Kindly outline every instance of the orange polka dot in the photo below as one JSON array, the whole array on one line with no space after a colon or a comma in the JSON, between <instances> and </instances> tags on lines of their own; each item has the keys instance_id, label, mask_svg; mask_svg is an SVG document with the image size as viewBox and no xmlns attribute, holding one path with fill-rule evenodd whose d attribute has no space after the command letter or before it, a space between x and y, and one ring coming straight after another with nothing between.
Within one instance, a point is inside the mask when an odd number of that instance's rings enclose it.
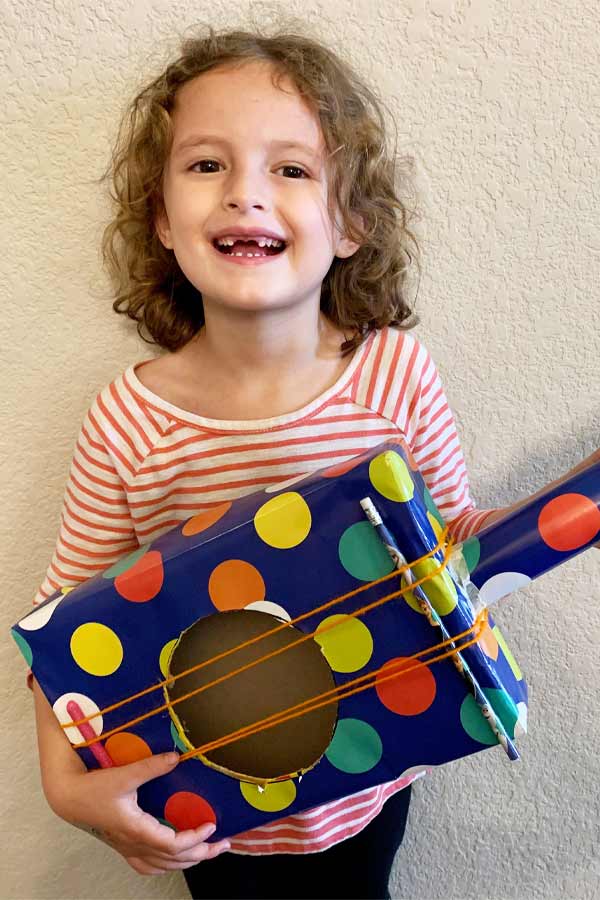
<instances>
[{"instance_id":1,"label":"orange polka dot","mask_svg":"<svg viewBox=\"0 0 600 900\"><path fill-rule=\"evenodd\" d=\"M243 560L231 559L223 562L214 569L209 578L208 590L211 601L219 611L241 609L255 602L264 600L266 591L265 584L260 572L251 564Z\"/></svg>"},{"instance_id":2,"label":"orange polka dot","mask_svg":"<svg viewBox=\"0 0 600 900\"><path fill-rule=\"evenodd\" d=\"M342 476L370 458L371 452L368 451L343 462L332 466L321 471L320 476L328 478L334 478Z\"/></svg>"},{"instance_id":3,"label":"orange polka dot","mask_svg":"<svg viewBox=\"0 0 600 900\"><path fill-rule=\"evenodd\" d=\"M118 766L125 765L152 756L152 751L146 742L140 737L132 733L124 732L110 736L105 743L106 750L113 761Z\"/></svg>"},{"instance_id":4,"label":"orange polka dot","mask_svg":"<svg viewBox=\"0 0 600 900\"><path fill-rule=\"evenodd\" d=\"M210 508L198 514L185 523L182 529L183 536L191 536L199 533L209 528L223 517L228 512L232 505L232 502L226 502Z\"/></svg>"},{"instance_id":5,"label":"orange polka dot","mask_svg":"<svg viewBox=\"0 0 600 900\"><path fill-rule=\"evenodd\" d=\"M478 643L484 651L488 657L494 660L498 660L498 655L499 649L498 642L492 631L490 626L487 623L478 642Z\"/></svg>"},{"instance_id":6,"label":"orange polka dot","mask_svg":"<svg viewBox=\"0 0 600 900\"><path fill-rule=\"evenodd\" d=\"M436 681L431 671L424 663L408 658L398 657L385 663L376 679L376 691L379 699L386 708L395 713L408 716L420 714L430 707L436 696ZM397 677L389 678L394 670L398 672ZM380 678L388 678L383 684Z\"/></svg>"},{"instance_id":7,"label":"orange polka dot","mask_svg":"<svg viewBox=\"0 0 600 900\"><path fill-rule=\"evenodd\" d=\"M556 497L548 502L541 511L538 520L538 528L541 536L545 543L553 549L564 552L578 549L591 541L600 532L600 511L595 503L584 495L575 493L567 493Z\"/></svg>"}]
</instances>

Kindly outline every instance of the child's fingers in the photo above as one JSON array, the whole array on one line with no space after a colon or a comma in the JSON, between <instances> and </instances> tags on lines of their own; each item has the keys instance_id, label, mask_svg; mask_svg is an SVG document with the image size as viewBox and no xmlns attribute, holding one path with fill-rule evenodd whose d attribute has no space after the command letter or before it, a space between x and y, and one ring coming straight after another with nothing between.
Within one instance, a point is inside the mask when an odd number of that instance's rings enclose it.
<instances>
[{"instance_id":1,"label":"child's fingers","mask_svg":"<svg viewBox=\"0 0 600 900\"><path fill-rule=\"evenodd\" d=\"M209 849L207 854L206 859L211 859L221 854L221 853L229 851L231 847L229 840L224 840L214 844L208 845Z\"/></svg>"},{"instance_id":2,"label":"child's fingers","mask_svg":"<svg viewBox=\"0 0 600 900\"><path fill-rule=\"evenodd\" d=\"M142 859L137 857L125 857L126 861L138 874L145 875L151 875L164 874L166 870L162 868L156 867L149 864Z\"/></svg>"},{"instance_id":3,"label":"child's fingers","mask_svg":"<svg viewBox=\"0 0 600 900\"><path fill-rule=\"evenodd\" d=\"M176 832L136 806L133 812L129 810L121 814L118 826L113 833L115 843L120 842L122 846L128 846L132 848L131 855L142 856L147 852L162 853L171 857L176 851Z\"/></svg>"},{"instance_id":4,"label":"child's fingers","mask_svg":"<svg viewBox=\"0 0 600 900\"><path fill-rule=\"evenodd\" d=\"M216 830L216 826L212 823L208 822L196 828L178 832L174 836L174 852L178 853L192 848L206 841Z\"/></svg>"},{"instance_id":5,"label":"child's fingers","mask_svg":"<svg viewBox=\"0 0 600 900\"><path fill-rule=\"evenodd\" d=\"M220 853L230 849L230 843L227 839L211 844L199 839L195 832L188 832L189 837L185 844L175 844L172 852L159 851L161 852L149 851L151 856L156 860L165 861L173 861L189 863L198 862L206 858L212 858ZM146 858L146 855L137 848L136 853ZM205 829L198 830L201 834Z\"/></svg>"},{"instance_id":6,"label":"child's fingers","mask_svg":"<svg viewBox=\"0 0 600 900\"><path fill-rule=\"evenodd\" d=\"M175 832L171 829L158 823L152 816L140 810L139 818L136 817L137 824L135 832L131 831L131 839L138 847L142 846L145 851L150 852L165 859L170 859L197 848L212 846L205 843L208 837L214 833L216 826L212 823L206 823L201 827L180 832ZM138 848L136 852L143 856L144 854ZM161 829L160 834L157 828Z\"/></svg>"},{"instance_id":7,"label":"child's fingers","mask_svg":"<svg viewBox=\"0 0 600 900\"><path fill-rule=\"evenodd\" d=\"M117 783L121 793L132 793L145 783L168 773L174 769L179 759L179 754L172 752L150 756L132 763L116 767L110 770Z\"/></svg>"},{"instance_id":8,"label":"child's fingers","mask_svg":"<svg viewBox=\"0 0 600 900\"><path fill-rule=\"evenodd\" d=\"M226 840L212 845L203 844L193 850L185 851L178 855L171 858L164 858L162 855L150 854L139 857L146 865L156 869L167 871L186 869L198 864L206 860L211 859L230 849L229 841Z\"/></svg>"}]
</instances>

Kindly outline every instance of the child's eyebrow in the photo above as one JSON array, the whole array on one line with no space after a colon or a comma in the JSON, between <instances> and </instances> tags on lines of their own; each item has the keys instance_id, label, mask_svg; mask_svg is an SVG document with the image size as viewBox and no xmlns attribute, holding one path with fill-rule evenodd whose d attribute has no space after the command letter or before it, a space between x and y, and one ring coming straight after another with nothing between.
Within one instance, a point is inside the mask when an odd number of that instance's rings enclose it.
<instances>
[{"instance_id":1,"label":"child's eyebrow","mask_svg":"<svg viewBox=\"0 0 600 900\"><path fill-rule=\"evenodd\" d=\"M174 150L174 155L178 156L185 150L203 144L213 144L228 145L228 141L216 135L206 134L202 135L193 135L178 144ZM277 139L273 139L268 142L270 146L279 149L300 149L314 158L318 157L318 153L315 148L303 142L297 140Z\"/></svg>"}]
</instances>

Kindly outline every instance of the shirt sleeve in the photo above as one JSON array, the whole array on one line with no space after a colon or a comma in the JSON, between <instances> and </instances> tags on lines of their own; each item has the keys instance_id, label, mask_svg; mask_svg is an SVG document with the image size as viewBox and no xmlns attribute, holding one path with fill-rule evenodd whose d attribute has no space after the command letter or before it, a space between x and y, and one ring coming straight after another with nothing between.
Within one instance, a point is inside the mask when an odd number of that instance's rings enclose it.
<instances>
[{"instance_id":1,"label":"shirt sleeve","mask_svg":"<svg viewBox=\"0 0 600 900\"><path fill-rule=\"evenodd\" d=\"M420 343L414 371L418 372L416 389L411 402L411 413L407 429L409 446L434 501L455 541L462 541L484 528L486 521L498 508L477 509L470 495L469 480L453 414L448 403L439 373L427 349Z\"/></svg>"},{"instance_id":2,"label":"shirt sleeve","mask_svg":"<svg viewBox=\"0 0 600 900\"><path fill-rule=\"evenodd\" d=\"M79 433L71 463L60 516L60 526L53 554L44 579L33 600L35 606L59 589L74 586L103 571L125 554L139 546L127 502L126 486L115 463L114 453L108 448L106 438L98 425L97 399L86 414Z\"/></svg>"}]
</instances>

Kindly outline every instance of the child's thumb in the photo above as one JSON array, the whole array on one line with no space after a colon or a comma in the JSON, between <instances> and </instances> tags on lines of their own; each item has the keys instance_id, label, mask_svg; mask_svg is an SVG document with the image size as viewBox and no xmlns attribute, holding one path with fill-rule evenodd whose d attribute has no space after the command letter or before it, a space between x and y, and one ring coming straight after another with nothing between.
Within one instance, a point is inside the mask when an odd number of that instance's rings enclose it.
<instances>
[{"instance_id":1,"label":"child's thumb","mask_svg":"<svg viewBox=\"0 0 600 900\"><path fill-rule=\"evenodd\" d=\"M148 781L166 774L174 769L179 760L179 755L175 752L169 752L150 756L130 764L122 766L117 769L120 775L124 777L124 786L126 790L134 790Z\"/></svg>"}]
</instances>

